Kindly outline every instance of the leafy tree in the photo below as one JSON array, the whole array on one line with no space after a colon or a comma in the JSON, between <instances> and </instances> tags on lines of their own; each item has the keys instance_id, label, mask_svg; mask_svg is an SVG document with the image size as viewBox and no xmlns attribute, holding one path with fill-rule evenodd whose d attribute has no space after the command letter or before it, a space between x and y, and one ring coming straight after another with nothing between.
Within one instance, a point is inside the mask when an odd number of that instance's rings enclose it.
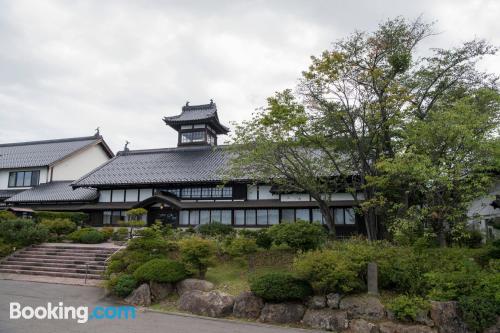
<instances>
[{"instance_id":1,"label":"leafy tree","mask_svg":"<svg viewBox=\"0 0 500 333\"><path fill-rule=\"evenodd\" d=\"M146 222L142 220L142 217L147 214L147 210L143 208L134 208L136 209L131 209L126 212L127 218L128 216L128 221L125 221L121 222L121 226L125 226L130 228L129 235L130 240L133 236L133 229L137 227L138 228L146 226Z\"/></svg>"},{"instance_id":2,"label":"leafy tree","mask_svg":"<svg viewBox=\"0 0 500 333\"><path fill-rule=\"evenodd\" d=\"M204 279L207 269L214 264L214 259L216 247L213 241L194 236L194 237L187 238L179 241L180 251L183 262L190 265L199 272L197 273L201 279Z\"/></svg>"}]
</instances>

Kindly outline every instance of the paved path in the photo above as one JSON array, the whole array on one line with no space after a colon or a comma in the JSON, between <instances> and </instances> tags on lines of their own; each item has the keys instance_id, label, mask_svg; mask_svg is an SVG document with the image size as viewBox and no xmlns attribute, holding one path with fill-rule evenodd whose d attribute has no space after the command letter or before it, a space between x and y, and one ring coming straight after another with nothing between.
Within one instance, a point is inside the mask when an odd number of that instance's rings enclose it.
<instances>
[{"instance_id":1,"label":"paved path","mask_svg":"<svg viewBox=\"0 0 500 333\"><path fill-rule=\"evenodd\" d=\"M112 300L106 298L103 289L94 287L76 286L20 281L0 280L0 333L55 333L62 332L67 333L88 332L123 333L133 332L168 333L259 333L312 332L307 330L272 327L266 325L243 323L224 320L217 320L194 317L153 312L138 312L136 319L123 320L91 320L84 324L79 324L74 320L39 320L35 319L27 320L22 319L16 320L9 319L9 302L19 302L23 306L35 306L46 305L48 301L56 304L62 301L65 305L80 306L85 305L91 309L99 305L104 306L113 305Z\"/></svg>"}]
</instances>

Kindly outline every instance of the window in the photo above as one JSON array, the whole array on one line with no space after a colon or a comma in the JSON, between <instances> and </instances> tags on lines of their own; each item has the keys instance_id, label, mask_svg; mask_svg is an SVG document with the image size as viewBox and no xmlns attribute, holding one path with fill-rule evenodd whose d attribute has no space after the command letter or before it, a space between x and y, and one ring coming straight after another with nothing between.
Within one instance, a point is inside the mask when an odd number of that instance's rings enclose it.
<instances>
[{"instance_id":1,"label":"window","mask_svg":"<svg viewBox=\"0 0 500 333\"><path fill-rule=\"evenodd\" d=\"M309 213L309 209L297 209L296 212L296 220L301 220L309 222L310 220Z\"/></svg>"},{"instance_id":2,"label":"window","mask_svg":"<svg viewBox=\"0 0 500 333\"><path fill-rule=\"evenodd\" d=\"M230 225L232 221L232 214L231 210L223 210L221 214L221 221L223 224L227 224Z\"/></svg>"},{"instance_id":3,"label":"window","mask_svg":"<svg viewBox=\"0 0 500 333\"><path fill-rule=\"evenodd\" d=\"M26 187L35 186L39 184L40 173L39 169L34 171L26 171L10 172L9 174L9 178L8 187Z\"/></svg>"},{"instance_id":4,"label":"window","mask_svg":"<svg viewBox=\"0 0 500 333\"><path fill-rule=\"evenodd\" d=\"M216 223L221 223L221 211L219 210L212 210L211 213L211 217L210 221L211 223L218 222Z\"/></svg>"},{"instance_id":5,"label":"window","mask_svg":"<svg viewBox=\"0 0 500 333\"><path fill-rule=\"evenodd\" d=\"M287 223L293 222L295 221L294 210L295 209L283 209L282 212L282 222L289 222Z\"/></svg>"},{"instance_id":6,"label":"window","mask_svg":"<svg viewBox=\"0 0 500 333\"><path fill-rule=\"evenodd\" d=\"M245 223L245 211L243 210L235 210L234 213L234 217L235 221L234 224L237 225L244 225Z\"/></svg>"},{"instance_id":7,"label":"window","mask_svg":"<svg viewBox=\"0 0 500 333\"><path fill-rule=\"evenodd\" d=\"M350 208L346 208L345 211L345 224L348 225L354 225L355 223L355 216L354 209Z\"/></svg>"},{"instance_id":8,"label":"window","mask_svg":"<svg viewBox=\"0 0 500 333\"><path fill-rule=\"evenodd\" d=\"M265 209L258 209L257 212L257 225L267 225L267 210Z\"/></svg>"},{"instance_id":9,"label":"window","mask_svg":"<svg viewBox=\"0 0 500 333\"><path fill-rule=\"evenodd\" d=\"M255 225L256 223L256 210L246 210L246 220L245 218L246 225Z\"/></svg>"},{"instance_id":10,"label":"window","mask_svg":"<svg viewBox=\"0 0 500 333\"><path fill-rule=\"evenodd\" d=\"M212 196L212 188L202 188L202 193L201 197L206 198L208 198Z\"/></svg>"},{"instance_id":11,"label":"window","mask_svg":"<svg viewBox=\"0 0 500 333\"><path fill-rule=\"evenodd\" d=\"M205 141L205 132L203 131L194 131L192 132L187 132L181 133L181 143L204 142L202 141Z\"/></svg>"},{"instance_id":12,"label":"window","mask_svg":"<svg viewBox=\"0 0 500 333\"><path fill-rule=\"evenodd\" d=\"M190 198L191 196L191 188L186 188L182 189L181 193L181 197L184 198Z\"/></svg>"},{"instance_id":13,"label":"window","mask_svg":"<svg viewBox=\"0 0 500 333\"><path fill-rule=\"evenodd\" d=\"M208 224L210 221L210 211L208 210L201 210L200 213L200 224Z\"/></svg>"},{"instance_id":14,"label":"window","mask_svg":"<svg viewBox=\"0 0 500 333\"><path fill-rule=\"evenodd\" d=\"M111 224L116 225L114 224L118 224L122 221L125 221L126 219L126 215L124 211L112 211L111 222Z\"/></svg>"},{"instance_id":15,"label":"window","mask_svg":"<svg viewBox=\"0 0 500 333\"><path fill-rule=\"evenodd\" d=\"M197 198L201 197L201 188L192 188L191 191L191 197L193 198Z\"/></svg>"},{"instance_id":16,"label":"window","mask_svg":"<svg viewBox=\"0 0 500 333\"><path fill-rule=\"evenodd\" d=\"M193 125L181 125L181 129L192 129L193 127Z\"/></svg>"},{"instance_id":17,"label":"window","mask_svg":"<svg viewBox=\"0 0 500 333\"><path fill-rule=\"evenodd\" d=\"M279 210L277 209L269 209L268 212L268 224L270 225L279 224Z\"/></svg>"},{"instance_id":18,"label":"window","mask_svg":"<svg viewBox=\"0 0 500 333\"><path fill-rule=\"evenodd\" d=\"M188 225L189 223L189 211L185 210L181 211L180 212L180 224L183 225Z\"/></svg>"},{"instance_id":19,"label":"window","mask_svg":"<svg viewBox=\"0 0 500 333\"><path fill-rule=\"evenodd\" d=\"M335 208L334 211L334 216L335 224L344 224L344 209L342 208Z\"/></svg>"},{"instance_id":20,"label":"window","mask_svg":"<svg viewBox=\"0 0 500 333\"><path fill-rule=\"evenodd\" d=\"M103 214L103 224L107 225L111 224L111 221L112 211L104 211Z\"/></svg>"},{"instance_id":21,"label":"window","mask_svg":"<svg viewBox=\"0 0 500 333\"><path fill-rule=\"evenodd\" d=\"M100 202L110 202L111 200L111 190L102 190L101 192L100 190L99 201Z\"/></svg>"},{"instance_id":22,"label":"window","mask_svg":"<svg viewBox=\"0 0 500 333\"><path fill-rule=\"evenodd\" d=\"M178 197L180 197L181 190L179 189L166 189L165 191Z\"/></svg>"},{"instance_id":23,"label":"window","mask_svg":"<svg viewBox=\"0 0 500 333\"><path fill-rule=\"evenodd\" d=\"M124 202L124 198L125 190L113 190L112 197L112 202Z\"/></svg>"},{"instance_id":24,"label":"window","mask_svg":"<svg viewBox=\"0 0 500 333\"><path fill-rule=\"evenodd\" d=\"M205 128L205 124L194 124L193 128L196 128L194 129L199 128Z\"/></svg>"},{"instance_id":25,"label":"window","mask_svg":"<svg viewBox=\"0 0 500 333\"><path fill-rule=\"evenodd\" d=\"M139 192L139 201L142 201L150 197L152 197L153 193L153 189L140 189Z\"/></svg>"},{"instance_id":26,"label":"window","mask_svg":"<svg viewBox=\"0 0 500 333\"><path fill-rule=\"evenodd\" d=\"M189 223L191 225L198 225L199 223L199 211L197 210L192 210L191 212L190 210Z\"/></svg>"},{"instance_id":27,"label":"window","mask_svg":"<svg viewBox=\"0 0 500 333\"><path fill-rule=\"evenodd\" d=\"M128 202L137 202L138 200L138 189L127 189L125 195L125 201Z\"/></svg>"},{"instance_id":28,"label":"window","mask_svg":"<svg viewBox=\"0 0 500 333\"><path fill-rule=\"evenodd\" d=\"M216 187L212 189L212 197L222 197L222 188Z\"/></svg>"},{"instance_id":29,"label":"window","mask_svg":"<svg viewBox=\"0 0 500 333\"><path fill-rule=\"evenodd\" d=\"M313 209L312 212L312 221L314 222L318 222L322 224L324 224L324 219L320 209Z\"/></svg>"},{"instance_id":30,"label":"window","mask_svg":"<svg viewBox=\"0 0 500 333\"><path fill-rule=\"evenodd\" d=\"M223 188L223 192L222 196L226 198L231 198L232 196L232 187L225 187Z\"/></svg>"}]
</instances>

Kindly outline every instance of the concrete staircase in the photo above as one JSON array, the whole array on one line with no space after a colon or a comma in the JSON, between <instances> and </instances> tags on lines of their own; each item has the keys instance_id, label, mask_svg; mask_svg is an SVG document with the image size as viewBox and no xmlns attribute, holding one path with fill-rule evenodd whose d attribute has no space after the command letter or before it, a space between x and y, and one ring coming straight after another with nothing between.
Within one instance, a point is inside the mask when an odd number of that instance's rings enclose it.
<instances>
[{"instance_id":1,"label":"concrete staircase","mask_svg":"<svg viewBox=\"0 0 500 333\"><path fill-rule=\"evenodd\" d=\"M67 278L88 279L101 279L106 267L106 260L120 248L111 247L64 245L41 244L29 247L19 251L8 257L0 263L0 273L9 273L46 276Z\"/></svg>"}]
</instances>

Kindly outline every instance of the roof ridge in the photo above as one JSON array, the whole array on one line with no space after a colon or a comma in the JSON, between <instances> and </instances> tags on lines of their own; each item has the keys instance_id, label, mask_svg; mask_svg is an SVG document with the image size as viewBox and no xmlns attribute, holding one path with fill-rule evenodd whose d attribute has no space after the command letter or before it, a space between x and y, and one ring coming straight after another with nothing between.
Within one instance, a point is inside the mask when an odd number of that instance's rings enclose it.
<instances>
[{"instance_id":1,"label":"roof ridge","mask_svg":"<svg viewBox=\"0 0 500 333\"><path fill-rule=\"evenodd\" d=\"M231 145L218 145L216 146L204 145L202 146L180 147L157 148L147 149L139 149L135 150L121 151L117 152L117 156L121 156L141 154L149 154L167 152L174 152L193 151L210 150L221 149L225 149Z\"/></svg>"},{"instance_id":2,"label":"roof ridge","mask_svg":"<svg viewBox=\"0 0 500 333\"><path fill-rule=\"evenodd\" d=\"M182 107L182 111L196 111L200 110L213 109L217 110L216 103L212 103L214 102L208 104L190 105L186 105Z\"/></svg>"},{"instance_id":3,"label":"roof ridge","mask_svg":"<svg viewBox=\"0 0 500 333\"><path fill-rule=\"evenodd\" d=\"M75 141L96 140L102 139L102 136L97 136L93 135L93 136L78 137L68 138L56 139L31 141L19 142L6 143L0 144L0 147L18 146L33 145L41 144L54 143L71 142Z\"/></svg>"}]
</instances>

